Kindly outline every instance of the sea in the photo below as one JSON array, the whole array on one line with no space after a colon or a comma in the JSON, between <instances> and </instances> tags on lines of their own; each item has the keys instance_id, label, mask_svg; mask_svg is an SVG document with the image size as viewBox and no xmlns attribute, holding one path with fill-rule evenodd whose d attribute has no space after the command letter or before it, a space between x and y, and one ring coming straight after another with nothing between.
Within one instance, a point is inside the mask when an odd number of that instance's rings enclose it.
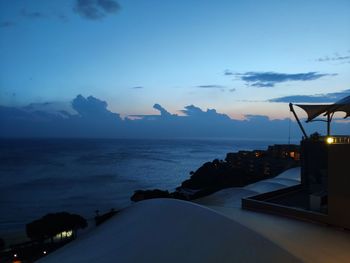
<instances>
[{"instance_id":1,"label":"sea","mask_svg":"<svg viewBox=\"0 0 350 263\"><path fill-rule=\"evenodd\" d=\"M117 139L0 139L0 238L8 238L18 233L25 235L25 224L39 218L48 213L64 211L79 214L90 220L95 216L95 211L106 212L112 209L119 210L131 204L130 198L134 191L140 189L162 189L172 191L184 181L190 177L189 173L199 168L203 163L217 159L225 159L226 153L241 150L266 149L268 145L286 142L276 141L242 140L228 139L173 139L169 140Z\"/></svg>"}]
</instances>

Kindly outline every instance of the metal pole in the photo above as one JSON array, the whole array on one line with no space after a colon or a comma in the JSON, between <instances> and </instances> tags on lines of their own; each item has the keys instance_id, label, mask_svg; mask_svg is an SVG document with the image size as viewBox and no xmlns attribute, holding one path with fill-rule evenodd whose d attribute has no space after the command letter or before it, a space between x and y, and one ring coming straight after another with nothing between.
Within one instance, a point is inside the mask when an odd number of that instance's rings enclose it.
<instances>
[{"instance_id":1,"label":"metal pole","mask_svg":"<svg viewBox=\"0 0 350 263\"><path fill-rule=\"evenodd\" d=\"M331 120L330 113L328 113L327 116L327 136L330 136L330 126Z\"/></svg>"},{"instance_id":2,"label":"metal pole","mask_svg":"<svg viewBox=\"0 0 350 263\"><path fill-rule=\"evenodd\" d=\"M290 110L293 114L303 134L306 139L308 138L308 137L298 117L294 110L293 105L292 103L289 103Z\"/></svg>"}]
</instances>

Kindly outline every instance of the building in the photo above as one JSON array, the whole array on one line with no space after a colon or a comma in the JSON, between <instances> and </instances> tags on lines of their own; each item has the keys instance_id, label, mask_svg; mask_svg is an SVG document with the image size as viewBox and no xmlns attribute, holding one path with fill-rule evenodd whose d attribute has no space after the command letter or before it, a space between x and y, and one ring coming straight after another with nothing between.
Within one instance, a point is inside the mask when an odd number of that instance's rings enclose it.
<instances>
[{"instance_id":1,"label":"building","mask_svg":"<svg viewBox=\"0 0 350 263\"><path fill-rule=\"evenodd\" d=\"M232 168L236 168L244 171L252 177L256 177L262 179L275 176L287 169L294 167L299 165L300 157L300 148L298 145L288 144L277 144L272 146L269 146L267 150L241 151L234 153L228 153L225 160Z\"/></svg>"},{"instance_id":2,"label":"building","mask_svg":"<svg viewBox=\"0 0 350 263\"><path fill-rule=\"evenodd\" d=\"M337 103L330 105L302 105L308 114L308 121L311 121L320 115L327 115L327 136L321 136L317 134L308 137L296 116L298 122L305 136L301 142L301 183L298 185L242 199L242 207L246 209L256 210L278 214L285 216L324 223L348 229L350 229L350 176L349 172L350 154L350 136L330 136L330 123L335 111L345 111L347 117L350 111L350 96Z\"/></svg>"}]
</instances>

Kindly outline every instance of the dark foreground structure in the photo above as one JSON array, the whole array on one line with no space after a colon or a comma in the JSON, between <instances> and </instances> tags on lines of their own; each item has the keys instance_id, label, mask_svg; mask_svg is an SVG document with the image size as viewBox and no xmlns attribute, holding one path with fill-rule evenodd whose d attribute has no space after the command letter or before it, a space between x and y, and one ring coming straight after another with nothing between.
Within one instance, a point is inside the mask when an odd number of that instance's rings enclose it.
<instances>
[{"instance_id":1,"label":"dark foreground structure","mask_svg":"<svg viewBox=\"0 0 350 263\"><path fill-rule=\"evenodd\" d=\"M322 115L327 116L327 136L320 136L317 134L308 137L301 125L292 107L291 108L305 136L301 142L301 184L299 185L242 199L242 208L252 210L272 213L296 218L324 223L348 229L350 229L350 174L349 170L350 158L350 136L330 136L330 123L335 112L342 111L346 113L345 119L350 115L350 96L332 105L297 105L304 109L308 114L308 118L307 122L314 121L316 117Z\"/></svg>"}]
</instances>

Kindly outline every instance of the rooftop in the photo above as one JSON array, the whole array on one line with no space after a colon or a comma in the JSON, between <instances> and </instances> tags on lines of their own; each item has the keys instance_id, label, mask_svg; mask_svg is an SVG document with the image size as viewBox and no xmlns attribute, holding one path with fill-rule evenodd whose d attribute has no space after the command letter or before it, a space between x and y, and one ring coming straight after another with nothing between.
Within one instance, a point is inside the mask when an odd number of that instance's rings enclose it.
<instances>
[{"instance_id":1,"label":"rooftop","mask_svg":"<svg viewBox=\"0 0 350 263\"><path fill-rule=\"evenodd\" d=\"M108 262L112 259L119 262L258 262L291 262L350 262L350 233L337 228L266 214L258 213L241 209L241 198L287 187L298 185L300 178L300 168L293 168L272 179L261 181L242 188L233 188L225 189L203 198L194 203L170 199L156 199L139 202L124 210L112 219L91 232L81 236L75 241L41 260L40 262Z\"/></svg>"}]
</instances>

